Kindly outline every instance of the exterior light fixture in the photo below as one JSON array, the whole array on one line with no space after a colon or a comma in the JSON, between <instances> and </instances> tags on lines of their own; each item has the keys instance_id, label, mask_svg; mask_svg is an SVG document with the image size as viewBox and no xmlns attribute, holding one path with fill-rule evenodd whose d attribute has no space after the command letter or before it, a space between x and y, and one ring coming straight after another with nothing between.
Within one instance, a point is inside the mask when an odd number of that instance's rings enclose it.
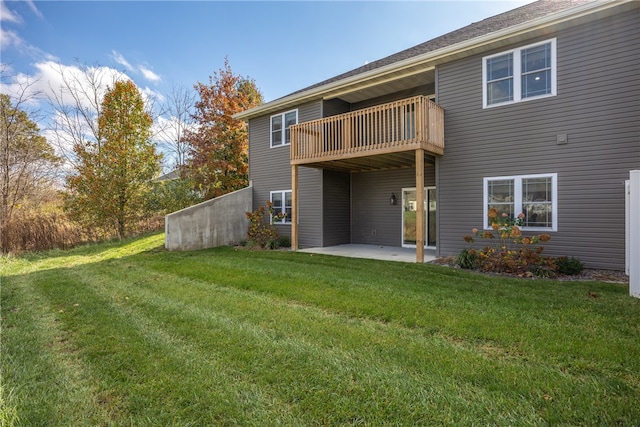
<instances>
[{"instance_id":1,"label":"exterior light fixture","mask_svg":"<svg viewBox=\"0 0 640 427\"><path fill-rule=\"evenodd\" d=\"M390 205L396 205L397 201L395 193L392 193L392 194L390 198Z\"/></svg>"}]
</instances>

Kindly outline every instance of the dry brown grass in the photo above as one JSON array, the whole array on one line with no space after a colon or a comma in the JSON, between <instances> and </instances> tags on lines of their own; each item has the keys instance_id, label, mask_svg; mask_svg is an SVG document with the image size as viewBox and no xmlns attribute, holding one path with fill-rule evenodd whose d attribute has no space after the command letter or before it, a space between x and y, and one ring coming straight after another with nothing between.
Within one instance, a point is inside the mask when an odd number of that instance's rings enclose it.
<instances>
[{"instance_id":1,"label":"dry brown grass","mask_svg":"<svg viewBox=\"0 0 640 427\"><path fill-rule=\"evenodd\" d=\"M2 246L3 252L18 253L44 250L57 248L66 249L81 243L100 240L101 236L84 229L69 220L64 214L57 212L32 212L24 212L14 216L1 231L2 235Z\"/></svg>"},{"instance_id":2,"label":"dry brown grass","mask_svg":"<svg viewBox=\"0 0 640 427\"><path fill-rule=\"evenodd\" d=\"M16 254L26 252L42 251L52 249L67 249L84 243L104 241L115 238L115 234L96 227L88 228L70 220L61 210L35 211L22 212L14 217L0 232L2 245L2 252ZM142 220L137 224L132 234L136 235L161 230L164 226L164 217L157 216Z\"/></svg>"}]
</instances>

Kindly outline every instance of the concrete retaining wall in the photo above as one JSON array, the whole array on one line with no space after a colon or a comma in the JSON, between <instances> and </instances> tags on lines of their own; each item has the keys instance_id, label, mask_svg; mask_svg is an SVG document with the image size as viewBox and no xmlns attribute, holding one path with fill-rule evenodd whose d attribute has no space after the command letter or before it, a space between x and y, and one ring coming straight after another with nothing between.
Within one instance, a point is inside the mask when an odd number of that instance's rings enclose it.
<instances>
[{"instance_id":1,"label":"concrete retaining wall","mask_svg":"<svg viewBox=\"0 0 640 427\"><path fill-rule=\"evenodd\" d=\"M246 239L249 221L246 217L245 212L252 212L252 186L245 188L190 207L170 214L165 217L165 247L169 250L183 251L209 248L219 246L232 245Z\"/></svg>"}]
</instances>

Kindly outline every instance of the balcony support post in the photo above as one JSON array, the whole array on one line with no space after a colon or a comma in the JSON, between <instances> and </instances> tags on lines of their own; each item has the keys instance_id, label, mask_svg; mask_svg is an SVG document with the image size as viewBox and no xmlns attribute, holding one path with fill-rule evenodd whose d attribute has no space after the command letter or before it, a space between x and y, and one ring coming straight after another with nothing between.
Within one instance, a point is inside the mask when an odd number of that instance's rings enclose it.
<instances>
[{"instance_id":1,"label":"balcony support post","mask_svg":"<svg viewBox=\"0 0 640 427\"><path fill-rule=\"evenodd\" d=\"M298 207L298 165L292 165L292 215L293 217L291 223L291 250L294 251L298 250L298 226L299 222Z\"/></svg>"},{"instance_id":2,"label":"balcony support post","mask_svg":"<svg viewBox=\"0 0 640 427\"><path fill-rule=\"evenodd\" d=\"M425 210L424 169L424 149L416 149L415 153L416 173L416 255L416 263L424 263Z\"/></svg>"}]
</instances>

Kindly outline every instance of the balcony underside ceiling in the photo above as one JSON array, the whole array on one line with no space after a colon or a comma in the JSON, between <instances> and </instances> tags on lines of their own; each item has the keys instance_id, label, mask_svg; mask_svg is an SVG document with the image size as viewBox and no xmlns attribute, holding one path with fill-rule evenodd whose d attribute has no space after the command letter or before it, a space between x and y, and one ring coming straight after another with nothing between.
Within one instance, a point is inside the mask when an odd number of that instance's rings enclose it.
<instances>
[{"instance_id":1,"label":"balcony underside ceiling","mask_svg":"<svg viewBox=\"0 0 640 427\"><path fill-rule=\"evenodd\" d=\"M408 151L385 154L325 161L303 164L298 164L301 166L326 169L344 172L361 172L385 170L402 169L415 168L415 163L416 159L414 150ZM435 158L430 155L425 155L425 165L435 165Z\"/></svg>"},{"instance_id":2,"label":"balcony underside ceiling","mask_svg":"<svg viewBox=\"0 0 640 427\"><path fill-rule=\"evenodd\" d=\"M402 73L395 73L355 84L347 88L343 88L339 91L330 92L325 95L324 99L329 99L338 98L349 103L354 103L395 93L435 82L435 72L433 68L426 70L421 70L416 67L416 69L406 70Z\"/></svg>"}]
</instances>

